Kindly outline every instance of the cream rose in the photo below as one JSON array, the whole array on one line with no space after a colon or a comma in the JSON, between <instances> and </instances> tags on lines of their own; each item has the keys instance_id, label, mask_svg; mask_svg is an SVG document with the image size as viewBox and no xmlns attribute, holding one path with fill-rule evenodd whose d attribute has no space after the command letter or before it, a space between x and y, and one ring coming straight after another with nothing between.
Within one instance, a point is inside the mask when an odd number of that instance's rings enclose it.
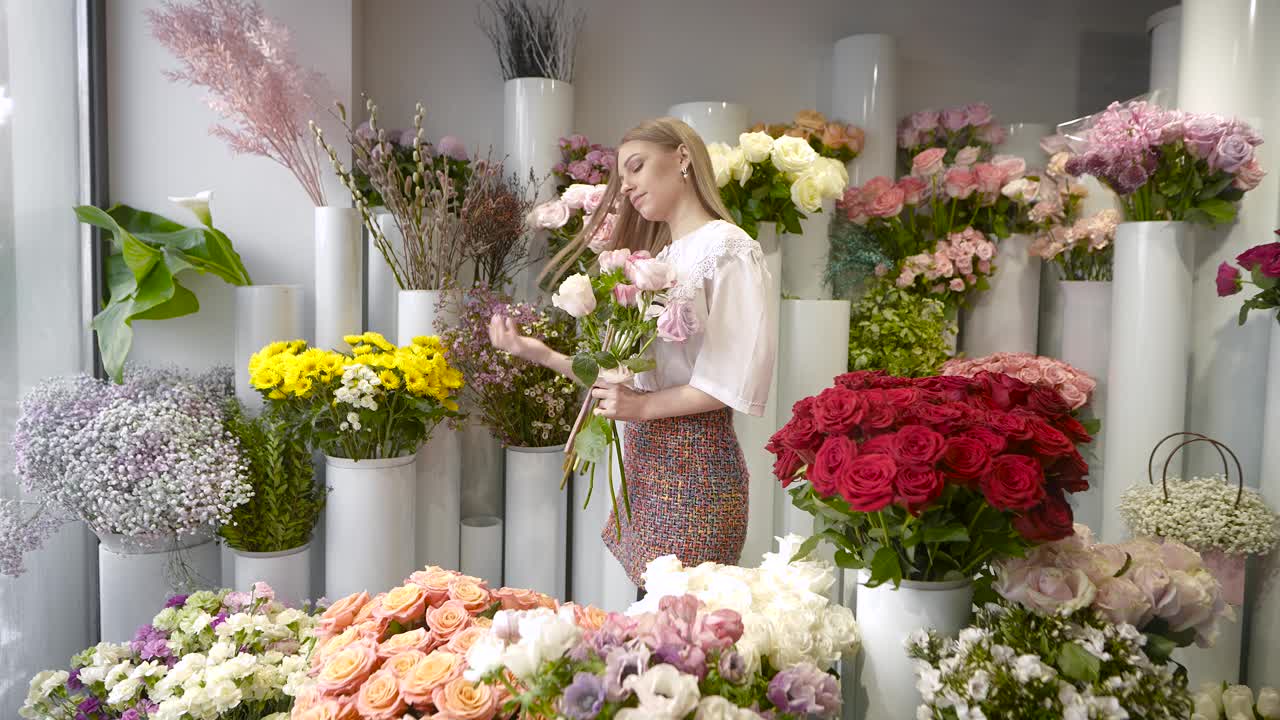
<instances>
[{"instance_id":1,"label":"cream rose","mask_svg":"<svg viewBox=\"0 0 1280 720\"><path fill-rule=\"evenodd\" d=\"M818 156L806 140L797 137L785 136L775 141L771 150L770 157L775 167L780 171L794 176L804 172L813 165Z\"/></svg>"},{"instance_id":2,"label":"cream rose","mask_svg":"<svg viewBox=\"0 0 1280 720\"><path fill-rule=\"evenodd\" d=\"M459 632L463 630L471 624L471 615L463 605L455 601L448 601L427 613L427 623L435 637L445 643Z\"/></svg>"},{"instance_id":3,"label":"cream rose","mask_svg":"<svg viewBox=\"0 0 1280 720\"><path fill-rule=\"evenodd\" d=\"M397 720L406 708L407 704L400 691L398 678L390 671L385 669L372 674L361 687L357 696L355 706L364 720Z\"/></svg>"},{"instance_id":4,"label":"cream rose","mask_svg":"<svg viewBox=\"0 0 1280 720\"><path fill-rule=\"evenodd\" d=\"M747 161L753 163L762 162L771 156L775 142L767 132L742 132L739 137L739 145L745 155Z\"/></svg>"},{"instance_id":5,"label":"cream rose","mask_svg":"<svg viewBox=\"0 0 1280 720\"><path fill-rule=\"evenodd\" d=\"M380 607L375 610L375 617L386 617L403 625L414 623L421 620L426 606L426 599L425 592L422 587L414 584L408 584L391 589L383 598Z\"/></svg>"},{"instance_id":6,"label":"cream rose","mask_svg":"<svg viewBox=\"0 0 1280 720\"><path fill-rule=\"evenodd\" d=\"M418 708L432 701L432 694L435 689L460 676L463 668L462 658L456 654L441 650L435 650L417 663L404 675L400 678L400 689L406 701Z\"/></svg>"},{"instance_id":7,"label":"cream rose","mask_svg":"<svg viewBox=\"0 0 1280 720\"><path fill-rule=\"evenodd\" d=\"M449 591L449 598L458 602L471 613L478 613L487 609L492 604L491 593L470 579L459 578L450 584Z\"/></svg>"},{"instance_id":8,"label":"cream rose","mask_svg":"<svg viewBox=\"0 0 1280 720\"><path fill-rule=\"evenodd\" d=\"M414 650L425 652L431 640L426 628L420 627L394 635L378 645L378 656L385 659L407 651Z\"/></svg>"},{"instance_id":9,"label":"cream rose","mask_svg":"<svg viewBox=\"0 0 1280 720\"><path fill-rule=\"evenodd\" d=\"M497 700L495 693L488 685L471 683L464 678L457 678L435 689L432 698L434 704L439 712L456 720L483 720L492 716Z\"/></svg>"},{"instance_id":10,"label":"cream rose","mask_svg":"<svg viewBox=\"0 0 1280 720\"><path fill-rule=\"evenodd\" d=\"M821 210L824 197L822 181L814 172L805 172L790 187L790 196L793 203L802 211L806 213L815 213Z\"/></svg>"},{"instance_id":11,"label":"cream rose","mask_svg":"<svg viewBox=\"0 0 1280 720\"><path fill-rule=\"evenodd\" d=\"M370 641L360 640L349 645L326 661L317 678L317 686L329 694L352 694L373 670L377 660L376 646Z\"/></svg>"},{"instance_id":12,"label":"cream rose","mask_svg":"<svg viewBox=\"0 0 1280 720\"><path fill-rule=\"evenodd\" d=\"M731 150L723 143L711 143L707 147L712 167L714 179L717 187L724 187L732 180L732 172L728 156Z\"/></svg>"},{"instance_id":13,"label":"cream rose","mask_svg":"<svg viewBox=\"0 0 1280 720\"><path fill-rule=\"evenodd\" d=\"M584 209L587 198L594 186L588 184L574 183L569 186L561 196L560 201L570 209Z\"/></svg>"},{"instance_id":14,"label":"cream rose","mask_svg":"<svg viewBox=\"0 0 1280 720\"><path fill-rule=\"evenodd\" d=\"M596 307L596 300L589 276L582 274L574 274L565 279L561 284L557 293L553 295L552 300L554 306L563 310L576 318L582 318L594 311Z\"/></svg>"},{"instance_id":15,"label":"cream rose","mask_svg":"<svg viewBox=\"0 0 1280 720\"><path fill-rule=\"evenodd\" d=\"M398 678L402 678L419 662L426 657L426 653L422 651L414 649L410 649L398 653L392 656L384 663L383 668L389 671Z\"/></svg>"},{"instance_id":16,"label":"cream rose","mask_svg":"<svg viewBox=\"0 0 1280 720\"><path fill-rule=\"evenodd\" d=\"M747 159L745 151L740 147L735 147L726 156L726 161L730 171L731 179L738 181L740 185L745 185L747 181L751 178L754 172L754 165Z\"/></svg>"},{"instance_id":17,"label":"cream rose","mask_svg":"<svg viewBox=\"0 0 1280 720\"><path fill-rule=\"evenodd\" d=\"M535 207L531 212L528 219L530 224L540 229L558 229L567 224L571 215L571 208L564 202L560 200L552 200Z\"/></svg>"}]
</instances>

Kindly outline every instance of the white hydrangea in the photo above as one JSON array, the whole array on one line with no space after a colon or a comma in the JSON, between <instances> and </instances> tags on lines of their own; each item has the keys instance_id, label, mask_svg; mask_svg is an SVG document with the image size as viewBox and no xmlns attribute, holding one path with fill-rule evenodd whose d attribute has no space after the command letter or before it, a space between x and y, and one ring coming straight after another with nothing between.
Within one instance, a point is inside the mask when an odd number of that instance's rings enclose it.
<instances>
[{"instance_id":1,"label":"white hydrangea","mask_svg":"<svg viewBox=\"0 0 1280 720\"><path fill-rule=\"evenodd\" d=\"M1163 485L1142 483L1131 486L1123 495L1119 507L1121 517L1134 535L1171 538L1200 551L1215 549L1228 554L1266 555L1280 543L1280 515L1270 508L1257 490L1245 487L1237 504L1238 487L1220 474L1186 480L1171 477L1168 481L1168 500L1165 499Z\"/></svg>"}]
</instances>

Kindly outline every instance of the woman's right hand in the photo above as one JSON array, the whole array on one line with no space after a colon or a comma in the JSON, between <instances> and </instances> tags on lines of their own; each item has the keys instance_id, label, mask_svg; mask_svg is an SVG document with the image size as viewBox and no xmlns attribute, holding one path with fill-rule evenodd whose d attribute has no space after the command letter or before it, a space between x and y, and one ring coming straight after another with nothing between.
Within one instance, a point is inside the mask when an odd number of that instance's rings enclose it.
<instances>
[{"instance_id":1,"label":"woman's right hand","mask_svg":"<svg viewBox=\"0 0 1280 720\"><path fill-rule=\"evenodd\" d=\"M519 327L514 319L495 313L491 318L489 326L489 339L493 347L530 362L539 362L539 358L546 346L541 341L520 334Z\"/></svg>"}]
</instances>

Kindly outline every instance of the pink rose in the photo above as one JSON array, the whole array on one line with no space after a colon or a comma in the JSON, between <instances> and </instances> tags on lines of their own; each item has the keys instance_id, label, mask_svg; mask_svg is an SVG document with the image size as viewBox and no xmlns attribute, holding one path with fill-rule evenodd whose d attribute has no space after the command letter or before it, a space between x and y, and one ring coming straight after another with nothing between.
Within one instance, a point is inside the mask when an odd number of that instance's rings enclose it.
<instances>
[{"instance_id":1,"label":"pink rose","mask_svg":"<svg viewBox=\"0 0 1280 720\"><path fill-rule=\"evenodd\" d=\"M670 342L683 342L698 332L699 326L697 315L692 305L687 302L676 300L671 300L659 316L657 327L659 337Z\"/></svg>"},{"instance_id":2,"label":"pink rose","mask_svg":"<svg viewBox=\"0 0 1280 720\"><path fill-rule=\"evenodd\" d=\"M1214 590L1220 595L1221 587L1211 575L1205 572L1203 577L1176 570L1170 574L1170 583L1155 609L1155 616L1165 620L1175 633L1190 629L1196 629L1198 645L1201 638L1216 635L1215 604Z\"/></svg>"},{"instance_id":3,"label":"pink rose","mask_svg":"<svg viewBox=\"0 0 1280 720\"><path fill-rule=\"evenodd\" d=\"M955 164L961 166L972 166L978 159L982 148L974 146L968 146L958 151L955 160Z\"/></svg>"},{"instance_id":4,"label":"pink rose","mask_svg":"<svg viewBox=\"0 0 1280 720\"><path fill-rule=\"evenodd\" d=\"M967 124L977 127L985 125L993 120L993 116L990 107L985 103L971 103L965 107L966 118Z\"/></svg>"},{"instance_id":5,"label":"pink rose","mask_svg":"<svg viewBox=\"0 0 1280 720\"><path fill-rule=\"evenodd\" d=\"M1114 577L1126 564L1128 557L1118 546L1105 544L1085 546L1079 541L1078 536L1071 536L1054 545L1058 552L1054 564L1065 569L1077 569L1083 571L1096 586L1108 578Z\"/></svg>"},{"instance_id":6,"label":"pink rose","mask_svg":"<svg viewBox=\"0 0 1280 720\"><path fill-rule=\"evenodd\" d=\"M972 169L976 179L978 192L990 201L999 197L1000 191L1003 184L1003 172L998 168L989 164L983 163L976 166Z\"/></svg>"},{"instance_id":7,"label":"pink rose","mask_svg":"<svg viewBox=\"0 0 1280 720\"><path fill-rule=\"evenodd\" d=\"M1261 168L1256 158L1251 159L1240 168L1234 181L1233 186L1240 190L1249 191L1255 189L1260 183L1266 173Z\"/></svg>"},{"instance_id":8,"label":"pink rose","mask_svg":"<svg viewBox=\"0 0 1280 720\"><path fill-rule=\"evenodd\" d=\"M957 131L966 126L967 122L967 115L963 107L954 107L942 111L940 119L940 123L944 129L952 132Z\"/></svg>"},{"instance_id":9,"label":"pink rose","mask_svg":"<svg viewBox=\"0 0 1280 720\"><path fill-rule=\"evenodd\" d=\"M885 218L897 216L902 210L905 200L905 192L899 187L890 187L878 196L867 209L868 216Z\"/></svg>"},{"instance_id":10,"label":"pink rose","mask_svg":"<svg viewBox=\"0 0 1280 720\"><path fill-rule=\"evenodd\" d=\"M1007 138L1007 132L1003 126L990 123L980 128L977 134L977 139L981 142L994 146L1002 144Z\"/></svg>"},{"instance_id":11,"label":"pink rose","mask_svg":"<svg viewBox=\"0 0 1280 720\"><path fill-rule=\"evenodd\" d=\"M988 261L994 258L996 250L996 245L982 237L975 245L974 254L982 261ZM985 268L982 272L989 272Z\"/></svg>"},{"instance_id":12,"label":"pink rose","mask_svg":"<svg viewBox=\"0 0 1280 720\"><path fill-rule=\"evenodd\" d=\"M1026 162L1021 158L1008 155L997 155L991 159L991 164L1000 170L1004 174L1004 179L1001 185L1023 177L1026 171Z\"/></svg>"},{"instance_id":13,"label":"pink rose","mask_svg":"<svg viewBox=\"0 0 1280 720\"><path fill-rule=\"evenodd\" d=\"M912 161L912 174L921 177L930 177L940 172L943 168L943 162L946 150L942 148L929 148L916 155Z\"/></svg>"},{"instance_id":14,"label":"pink rose","mask_svg":"<svg viewBox=\"0 0 1280 720\"><path fill-rule=\"evenodd\" d=\"M1038 365L1033 363L1023 366L1016 375L1017 378L1028 384L1034 385L1040 383L1043 379L1043 373Z\"/></svg>"},{"instance_id":15,"label":"pink rose","mask_svg":"<svg viewBox=\"0 0 1280 720\"><path fill-rule=\"evenodd\" d=\"M872 202L884 192L894 186L894 181L890 178L886 176L876 176L869 180L859 189L858 193L863 203L868 205Z\"/></svg>"},{"instance_id":16,"label":"pink rose","mask_svg":"<svg viewBox=\"0 0 1280 720\"><path fill-rule=\"evenodd\" d=\"M909 119L909 127L918 131L929 131L937 128L939 121L939 112L930 110L924 110L913 113Z\"/></svg>"},{"instance_id":17,"label":"pink rose","mask_svg":"<svg viewBox=\"0 0 1280 720\"><path fill-rule=\"evenodd\" d=\"M598 253L606 249L612 244L617 218L617 214L609 213L603 220L590 240L588 246L591 251ZM584 219L584 227L590 223L590 216Z\"/></svg>"},{"instance_id":18,"label":"pink rose","mask_svg":"<svg viewBox=\"0 0 1280 720\"><path fill-rule=\"evenodd\" d=\"M1096 589L1083 571L1047 566L1026 564L1014 567L1011 572L1001 571L993 587L1001 596L1044 614L1067 614L1088 606L1094 599Z\"/></svg>"},{"instance_id":19,"label":"pink rose","mask_svg":"<svg viewBox=\"0 0 1280 720\"><path fill-rule=\"evenodd\" d=\"M628 261L625 272L629 280L641 290L648 291L658 291L667 289L674 286L677 278L674 266L663 261L649 258Z\"/></svg>"},{"instance_id":20,"label":"pink rose","mask_svg":"<svg viewBox=\"0 0 1280 720\"><path fill-rule=\"evenodd\" d=\"M614 300L619 304L625 307L629 307L636 304L636 300L640 294L640 289L634 285L623 283L619 283L614 286L612 293Z\"/></svg>"},{"instance_id":21,"label":"pink rose","mask_svg":"<svg viewBox=\"0 0 1280 720\"><path fill-rule=\"evenodd\" d=\"M980 273L985 274L990 274L992 270L992 263L988 260L981 260L978 264L978 269Z\"/></svg>"},{"instance_id":22,"label":"pink rose","mask_svg":"<svg viewBox=\"0 0 1280 720\"><path fill-rule=\"evenodd\" d=\"M619 249L601 252L598 257L600 268L602 272L611 272L618 269L624 268L631 253L629 249L623 248Z\"/></svg>"},{"instance_id":23,"label":"pink rose","mask_svg":"<svg viewBox=\"0 0 1280 720\"><path fill-rule=\"evenodd\" d=\"M897 136L898 140L898 146L901 148L911 148L921 144L921 132L909 127L904 127L899 129Z\"/></svg>"},{"instance_id":24,"label":"pink rose","mask_svg":"<svg viewBox=\"0 0 1280 720\"><path fill-rule=\"evenodd\" d=\"M959 278L953 278L949 284L949 288L954 292L963 292L965 289L965 283L963 279Z\"/></svg>"},{"instance_id":25,"label":"pink rose","mask_svg":"<svg viewBox=\"0 0 1280 720\"><path fill-rule=\"evenodd\" d=\"M1170 570L1177 571L1191 572L1203 567L1203 562L1199 553L1187 546L1177 541L1166 539L1160 546L1160 554L1166 565Z\"/></svg>"},{"instance_id":26,"label":"pink rose","mask_svg":"<svg viewBox=\"0 0 1280 720\"><path fill-rule=\"evenodd\" d=\"M607 185L588 186L590 187L584 198L583 203L583 209L587 214L595 213L602 203L605 193L607 189Z\"/></svg>"},{"instance_id":27,"label":"pink rose","mask_svg":"<svg viewBox=\"0 0 1280 720\"><path fill-rule=\"evenodd\" d=\"M1042 362L1042 376L1045 383L1057 388L1065 383L1069 380L1069 376L1065 368L1056 363L1048 362Z\"/></svg>"},{"instance_id":28,"label":"pink rose","mask_svg":"<svg viewBox=\"0 0 1280 720\"><path fill-rule=\"evenodd\" d=\"M1127 623L1141 629L1151 618L1152 606L1148 597L1136 584L1125 578L1107 577L1099 583L1094 603L1097 609L1114 624Z\"/></svg>"},{"instance_id":29,"label":"pink rose","mask_svg":"<svg viewBox=\"0 0 1280 720\"><path fill-rule=\"evenodd\" d=\"M929 187L921 178L914 176L905 176L899 180L896 186L903 192L903 202L907 205L918 205L924 199Z\"/></svg>"},{"instance_id":30,"label":"pink rose","mask_svg":"<svg viewBox=\"0 0 1280 720\"><path fill-rule=\"evenodd\" d=\"M948 169L944 177L944 189L948 196L958 199L964 199L970 197L977 188L977 179L971 170L960 167L953 167Z\"/></svg>"},{"instance_id":31,"label":"pink rose","mask_svg":"<svg viewBox=\"0 0 1280 720\"><path fill-rule=\"evenodd\" d=\"M553 200L536 206L530 214L529 223L540 229L559 229L568 223L571 212L570 206L560 200Z\"/></svg>"},{"instance_id":32,"label":"pink rose","mask_svg":"<svg viewBox=\"0 0 1280 720\"><path fill-rule=\"evenodd\" d=\"M580 183L573 183L565 190L560 199L567 206L572 209L583 209L586 201L587 195L592 191L592 186ZM588 214L595 210L587 210Z\"/></svg>"}]
</instances>

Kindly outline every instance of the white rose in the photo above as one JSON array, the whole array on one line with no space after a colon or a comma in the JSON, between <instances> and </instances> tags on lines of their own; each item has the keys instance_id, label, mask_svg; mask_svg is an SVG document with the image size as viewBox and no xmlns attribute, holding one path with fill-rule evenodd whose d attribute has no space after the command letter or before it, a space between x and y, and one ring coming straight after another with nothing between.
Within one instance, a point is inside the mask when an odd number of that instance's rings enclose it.
<instances>
[{"instance_id":1,"label":"white rose","mask_svg":"<svg viewBox=\"0 0 1280 720\"><path fill-rule=\"evenodd\" d=\"M1263 687L1258 693L1256 708L1258 713L1268 720L1280 719L1280 692L1273 688L1269 687Z\"/></svg>"},{"instance_id":2,"label":"white rose","mask_svg":"<svg viewBox=\"0 0 1280 720\"><path fill-rule=\"evenodd\" d=\"M1254 720L1254 701L1252 691L1247 686L1239 685L1232 685L1223 691L1222 695L1223 709L1228 720Z\"/></svg>"},{"instance_id":3,"label":"white rose","mask_svg":"<svg viewBox=\"0 0 1280 720\"><path fill-rule=\"evenodd\" d=\"M537 206L530 212L528 222L537 228L550 230L561 228L568 223L571 213L569 205L560 200L552 200Z\"/></svg>"},{"instance_id":4,"label":"white rose","mask_svg":"<svg viewBox=\"0 0 1280 720\"><path fill-rule=\"evenodd\" d=\"M824 198L822 181L815 173L806 172L793 182L790 189L791 200L799 209L808 214L819 212L822 208L822 203Z\"/></svg>"},{"instance_id":5,"label":"white rose","mask_svg":"<svg viewBox=\"0 0 1280 720\"><path fill-rule=\"evenodd\" d=\"M770 155L772 161L775 167L781 172L795 176L804 172L812 166L818 155L805 139L792 136L783 136L774 142Z\"/></svg>"},{"instance_id":6,"label":"white rose","mask_svg":"<svg viewBox=\"0 0 1280 720\"><path fill-rule=\"evenodd\" d=\"M731 151L727 148L709 153L714 177L717 187L725 187L732 179L733 174L729 156ZM723 145L718 142L713 145Z\"/></svg>"},{"instance_id":7,"label":"white rose","mask_svg":"<svg viewBox=\"0 0 1280 720\"><path fill-rule=\"evenodd\" d=\"M561 196L560 201L570 209L579 209L583 208L587 197L594 186L588 184L574 183L569 186Z\"/></svg>"},{"instance_id":8,"label":"white rose","mask_svg":"<svg viewBox=\"0 0 1280 720\"><path fill-rule=\"evenodd\" d=\"M679 671L673 665L660 664L649 668L645 673L628 677L624 682L624 687L634 691L639 701L639 710L645 711L644 718L657 716L682 718L697 707L700 697L697 678Z\"/></svg>"},{"instance_id":9,"label":"white rose","mask_svg":"<svg viewBox=\"0 0 1280 720\"><path fill-rule=\"evenodd\" d=\"M843 193L849 182L848 172L844 164L832 158L818 157L808 172L817 175L821 181L824 198L829 199L839 198Z\"/></svg>"},{"instance_id":10,"label":"white rose","mask_svg":"<svg viewBox=\"0 0 1280 720\"><path fill-rule=\"evenodd\" d=\"M754 172L754 166L751 162L747 160L745 152L741 147L734 147L726 156L726 160L730 170L732 179L737 180L740 185L745 185L747 181L751 178Z\"/></svg>"},{"instance_id":11,"label":"white rose","mask_svg":"<svg viewBox=\"0 0 1280 720\"><path fill-rule=\"evenodd\" d=\"M590 278L584 274L575 274L567 278L561 283L558 293L554 294L552 300L554 306L565 311L575 318L580 318L590 314L596 307L596 300Z\"/></svg>"},{"instance_id":12,"label":"white rose","mask_svg":"<svg viewBox=\"0 0 1280 720\"><path fill-rule=\"evenodd\" d=\"M739 135L739 144L745 154L747 161L754 163L762 162L769 157L775 145L775 141L767 132L746 132Z\"/></svg>"},{"instance_id":13,"label":"white rose","mask_svg":"<svg viewBox=\"0 0 1280 720\"><path fill-rule=\"evenodd\" d=\"M1215 720L1221 717L1222 705L1221 692L1214 688L1203 688L1193 695L1193 706L1195 712L1207 718L1211 718Z\"/></svg>"}]
</instances>

